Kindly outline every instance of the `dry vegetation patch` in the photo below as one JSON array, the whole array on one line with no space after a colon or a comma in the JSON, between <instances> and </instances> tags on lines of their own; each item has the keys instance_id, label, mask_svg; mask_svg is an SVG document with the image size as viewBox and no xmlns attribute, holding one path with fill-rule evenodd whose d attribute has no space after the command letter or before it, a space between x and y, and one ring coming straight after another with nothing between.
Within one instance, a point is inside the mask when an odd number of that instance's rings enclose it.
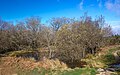
<instances>
[{"instance_id":1,"label":"dry vegetation patch","mask_svg":"<svg viewBox=\"0 0 120 75\"><path fill-rule=\"evenodd\" d=\"M57 70L58 69L64 70L67 69L67 65L62 62L61 63L58 59L52 60L50 60L46 58L43 59L43 61L39 61L37 62L34 60L22 58L18 57L20 58L12 57L4 57L2 58L1 59L0 68L1 74L3 74L5 73L5 75L8 75L6 74L7 72L8 74L9 75L10 74L12 74L19 70L24 70L22 71L27 70L32 70L36 68L40 68L51 69Z\"/></svg>"}]
</instances>

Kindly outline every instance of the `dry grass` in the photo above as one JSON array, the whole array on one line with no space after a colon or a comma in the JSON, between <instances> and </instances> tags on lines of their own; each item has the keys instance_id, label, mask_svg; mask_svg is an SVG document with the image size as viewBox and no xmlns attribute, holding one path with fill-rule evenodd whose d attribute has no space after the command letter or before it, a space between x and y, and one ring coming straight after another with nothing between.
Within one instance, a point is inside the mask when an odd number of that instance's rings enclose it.
<instances>
[{"instance_id":1,"label":"dry grass","mask_svg":"<svg viewBox=\"0 0 120 75\"><path fill-rule=\"evenodd\" d=\"M35 60L27 59L23 58L9 57L3 57L2 59L1 57L0 69L0 73L1 71L0 75L11 75L15 73L16 73L16 71L21 70L25 71L23 70L33 70L35 68L40 67L38 68L52 69L56 70L59 69L63 70L67 69L67 65L62 62L61 63L58 59L54 60L51 60L44 58L43 61L36 62Z\"/></svg>"}]
</instances>

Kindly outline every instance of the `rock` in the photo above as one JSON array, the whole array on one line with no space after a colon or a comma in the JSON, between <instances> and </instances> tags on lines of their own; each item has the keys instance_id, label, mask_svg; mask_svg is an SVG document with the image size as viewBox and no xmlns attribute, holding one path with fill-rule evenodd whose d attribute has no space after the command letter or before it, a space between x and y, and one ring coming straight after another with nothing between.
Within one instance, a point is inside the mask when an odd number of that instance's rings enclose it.
<instances>
[{"instance_id":1,"label":"rock","mask_svg":"<svg viewBox=\"0 0 120 75\"><path fill-rule=\"evenodd\" d=\"M105 70L115 72L115 69L113 68L108 68Z\"/></svg>"},{"instance_id":2,"label":"rock","mask_svg":"<svg viewBox=\"0 0 120 75\"><path fill-rule=\"evenodd\" d=\"M103 71L105 72L100 72L100 74L95 74L98 75L111 75L110 72L107 72Z\"/></svg>"},{"instance_id":3,"label":"rock","mask_svg":"<svg viewBox=\"0 0 120 75\"><path fill-rule=\"evenodd\" d=\"M114 56L116 61L118 62L120 59L119 54L118 56L118 52L120 52L120 50L118 50L113 53Z\"/></svg>"},{"instance_id":4,"label":"rock","mask_svg":"<svg viewBox=\"0 0 120 75\"><path fill-rule=\"evenodd\" d=\"M112 75L109 73L111 72L104 69L100 68L96 71L98 71L100 73L95 75Z\"/></svg>"},{"instance_id":5,"label":"rock","mask_svg":"<svg viewBox=\"0 0 120 75\"><path fill-rule=\"evenodd\" d=\"M104 69L99 68L97 71L100 72L104 72Z\"/></svg>"}]
</instances>

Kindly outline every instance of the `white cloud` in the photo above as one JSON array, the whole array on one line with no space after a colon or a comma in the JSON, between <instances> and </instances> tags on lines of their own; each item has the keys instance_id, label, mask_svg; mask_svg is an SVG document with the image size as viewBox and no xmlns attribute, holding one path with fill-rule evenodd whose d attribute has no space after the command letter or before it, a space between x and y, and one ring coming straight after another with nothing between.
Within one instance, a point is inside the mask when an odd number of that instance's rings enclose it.
<instances>
[{"instance_id":1,"label":"white cloud","mask_svg":"<svg viewBox=\"0 0 120 75\"><path fill-rule=\"evenodd\" d=\"M105 3L105 7L110 10L114 10L112 9L114 5L114 2L113 4L111 0L107 0Z\"/></svg>"},{"instance_id":2,"label":"white cloud","mask_svg":"<svg viewBox=\"0 0 120 75\"><path fill-rule=\"evenodd\" d=\"M107 0L105 3L105 7L109 10L115 12L120 15L120 0L113 0L113 1L111 0Z\"/></svg>"},{"instance_id":3,"label":"white cloud","mask_svg":"<svg viewBox=\"0 0 120 75\"><path fill-rule=\"evenodd\" d=\"M106 23L110 24L111 28L112 26L113 33L118 34L119 33L120 35L120 21L119 20L117 21L109 21Z\"/></svg>"},{"instance_id":4,"label":"white cloud","mask_svg":"<svg viewBox=\"0 0 120 75\"><path fill-rule=\"evenodd\" d=\"M120 29L120 21L119 20L117 21L110 21L106 22L111 25L110 26L114 29Z\"/></svg>"},{"instance_id":5,"label":"white cloud","mask_svg":"<svg viewBox=\"0 0 120 75\"><path fill-rule=\"evenodd\" d=\"M79 5L81 10L83 10L83 8L84 0L81 0L80 4Z\"/></svg>"},{"instance_id":6,"label":"white cloud","mask_svg":"<svg viewBox=\"0 0 120 75\"><path fill-rule=\"evenodd\" d=\"M101 9L103 7L110 11L117 13L119 16L120 14L120 0L96 0L98 4L98 5ZM85 2L84 4L84 1L86 0L80 0L79 6L80 10L83 10ZM89 4L90 7L94 6L92 5L94 4Z\"/></svg>"}]
</instances>

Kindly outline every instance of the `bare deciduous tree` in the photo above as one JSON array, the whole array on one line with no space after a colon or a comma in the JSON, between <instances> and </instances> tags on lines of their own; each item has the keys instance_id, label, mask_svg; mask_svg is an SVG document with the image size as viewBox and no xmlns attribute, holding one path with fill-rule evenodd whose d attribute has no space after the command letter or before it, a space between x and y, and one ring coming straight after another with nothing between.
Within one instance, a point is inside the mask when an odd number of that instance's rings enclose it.
<instances>
[{"instance_id":1,"label":"bare deciduous tree","mask_svg":"<svg viewBox=\"0 0 120 75\"><path fill-rule=\"evenodd\" d=\"M73 22L73 24L66 25L62 25L64 26L59 30L57 32L57 44L56 44L58 51L59 49L58 53L61 59L61 60L65 60L69 59L69 61L74 61L78 60L78 61L82 58L86 56L86 54L90 53L91 54L95 54L97 52L97 48L100 48L103 44L105 40L104 41L105 35L107 38L110 34L110 30L111 31L108 26L105 27L104 19L101 16L98 20L96 19L97 20L92 20L92 18L88 16L85 17L81 20L77 22Z\"/></svg>"},{"instance_id":2,"label":"bare deciduous tree","mask_svg":"<svg viewBox=\"0 0 120 75\"><path fill-rule=\"evenodd\" d=\"M40 33L42 24L41 23L41 19L38 17L30 17L32 18L27 18L25 22L26 24L27 31L29 32L29 36L27 37L31 40L28 41L31 41L30 44L33 49L37 48L39 44L38 43L38 38L40 38Z\"/></svg>"},{"instance_id":3,"label":"bare deciduous tree","mask_svg":"<svg viewBox=\"0 0 120 75\"><path fill-rule=\"evenodd\" d=\"M49 27L44 26L42 30L44 31L42 31L43 33L43 38L46 40L48 49L49 51L49 58L52 58L52 52L51 45L53 45L53 32L51 28Z\"/></svg>"}]
</instances>

